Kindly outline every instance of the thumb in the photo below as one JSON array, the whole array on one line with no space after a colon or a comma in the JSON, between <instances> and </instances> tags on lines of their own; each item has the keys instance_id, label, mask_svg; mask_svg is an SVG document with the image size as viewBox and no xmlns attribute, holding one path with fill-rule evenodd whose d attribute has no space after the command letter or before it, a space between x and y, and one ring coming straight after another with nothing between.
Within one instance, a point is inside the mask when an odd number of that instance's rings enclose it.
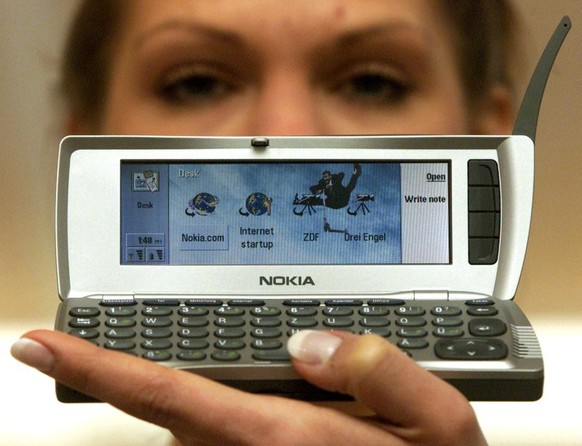
<instances>
[{"instance_id":1,"label":"thumb","mask_svg":"<svg viewBox=\"0 0 582 446\"><path fill-rule=\"evenodd\" d=\"M341 332L301 331L290 338L288 346L296 371L308 381L326 390L348 394L374 411L378 416L404 436L408 434L422 437L426 435L428 440L438 438L464 437L469 434L479 437L480 433L474 412L465 398L454 388L431 373L423 369L399 349L382 338L374 335L355 335Z\"/></svg>"}]
</instances>

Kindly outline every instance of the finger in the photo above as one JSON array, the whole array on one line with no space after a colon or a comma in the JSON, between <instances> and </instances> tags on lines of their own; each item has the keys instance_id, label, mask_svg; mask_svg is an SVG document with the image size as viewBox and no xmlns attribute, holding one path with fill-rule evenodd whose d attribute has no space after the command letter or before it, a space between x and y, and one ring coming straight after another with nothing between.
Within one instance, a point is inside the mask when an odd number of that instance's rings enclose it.
<instances>
[{"instance_id":1,"label":"finger","mask_svg":"<svg viewBox=\"0 0 582 446\"><path fill-rule=\"evenodd\" d=\"M170 369L126 354L109 351L63 333L39 330L26 334L13 348L12 353L18 359L70 387L113 405L129 414L171 430L178 438L183 446L210 444L222 445L263 444L283 446L332 444L337 445L402 445L402 440L388 434L381 428L342 413L301 402L275 397L252 395L226 387L193 374Z\"/></svg>"},{"instance_id":2,"label":"finger","mask_svg":"<svg viewBox=\"0 0 582 446\"><path fill-rule=\"evenodd\" d=\"M369 407L379 416L392 424L392 432L415 441L438 444L438 439L482 438L473 410L466 400L456 389L422 368L393 345L378 336L370 335L360 336L337 332L305 331L292 336L287 347L293 357L296 370L307 380L324 389L348 394ZM470 437L458 437L458 435L470 435Z\"/></svg>"},{"instance_id":3,"label":"finger","mask_svg":"<svg viewBox=\"0 0 582 446\"><path fill-rule=\"evenodd\" d=\"M108 402L131 415L166 428L178 435L190 438L193 431L201 439L229 444L234 444L255 434L254 430L244 431L241 427L249 426L248 420L261 406L254 403L254 396L219 384L191 373L177 371L122 353L107 350L63 333L40 330L28 333L13 346L12 353L17 359L44 372L59 382L102 401ZM257 423L263 419L257 416Z\"/></svg>"}]
</instances>

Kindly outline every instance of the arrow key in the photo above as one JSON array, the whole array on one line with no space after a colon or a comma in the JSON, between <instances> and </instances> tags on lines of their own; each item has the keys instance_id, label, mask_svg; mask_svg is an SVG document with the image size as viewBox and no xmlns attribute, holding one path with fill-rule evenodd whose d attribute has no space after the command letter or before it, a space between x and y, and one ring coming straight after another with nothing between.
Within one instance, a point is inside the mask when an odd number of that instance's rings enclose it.
<instances>
[{"instance_id":1,"label":"arrow key","mask_svg":"<svg viewBox=\"0 0 582 446\"><path fill-rule=\"evenodd\" d=\"M508 353L507 345L503 341L496 339L454 339L452 340L444 339L438 341L435 345L435 354L442 359L465 360L497 360L504 359Z\"/></svg>"},{"instance_id":2,"label":"arrow key","mask_svg":"<svg viewBox=\"0 0 582 446\"><path fill-rule=\"evenodd\" d=\"M69 334L70 334L77 337L85 339L94 339L98 337L100 333L96 330L92 328L84 329L86 328L80 328L78 329L74 329L69 332Z\"/></svg>"}]
</instances>

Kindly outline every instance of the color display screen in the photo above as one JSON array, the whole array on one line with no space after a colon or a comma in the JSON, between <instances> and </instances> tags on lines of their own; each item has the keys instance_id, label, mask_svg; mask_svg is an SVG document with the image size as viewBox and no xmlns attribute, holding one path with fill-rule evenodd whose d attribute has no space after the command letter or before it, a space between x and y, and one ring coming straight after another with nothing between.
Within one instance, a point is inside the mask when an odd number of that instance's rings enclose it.
<instances>
[{"instance_id":1,"label":"color display screen","mask_svg":"<svg viewBox=\"0 0 582 446\"><path fill-rule=\"evenodd\" d=\"M353 163L327 161L293 162L128 162L121 162L121 216L120 257L122 265L276 265L451 264L450 227L450 162L380 161Z\"/></svg>"}]
</instances>

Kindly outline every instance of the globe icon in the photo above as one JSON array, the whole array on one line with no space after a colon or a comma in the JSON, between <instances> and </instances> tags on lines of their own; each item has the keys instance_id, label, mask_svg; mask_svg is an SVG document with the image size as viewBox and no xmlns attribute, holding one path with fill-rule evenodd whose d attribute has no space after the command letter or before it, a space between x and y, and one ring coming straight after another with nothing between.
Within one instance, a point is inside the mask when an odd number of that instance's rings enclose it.
<instances>
[{"instance_id":1,"label":"globe icon","mask_svg":"<svg viewBox=\"0 0 582 446\"><path fill-rule=\"evenodd\" d=\"M246 208L249 213L253 215L258 216L262 215L266 213L270 216L271 209L271 205L272 199L268 198L264 193L258 192L254 192L247 197L246 202Z\"/></svg>"},{"instance_id":2,"label":"globe icon","mask_svg":"<svg viewBox=\"0 0 582 446\"><path fill-rule=\"evenodd\" d=\"M203 192L196 195L193 199L189 201L188 208L185 213L192 216L196 214L198 215L205 216L213 213L220 200L215 196L209 193Z\"/></svg>"}]
</instances>

